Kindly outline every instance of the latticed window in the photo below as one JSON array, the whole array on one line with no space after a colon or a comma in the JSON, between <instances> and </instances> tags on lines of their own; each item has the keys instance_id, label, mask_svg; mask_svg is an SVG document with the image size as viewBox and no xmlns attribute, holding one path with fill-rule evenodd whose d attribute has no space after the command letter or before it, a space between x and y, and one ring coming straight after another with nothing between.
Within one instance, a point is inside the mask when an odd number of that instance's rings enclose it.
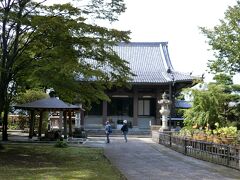
<instances>
[{"instance_id":1,"label":"latticed window","mask_svg":"<svg viewBox=\"0 0 240 180\"><path fill-rule=\"evenodd\" d=\"M108 103L108 116L128 116L132 117L133 115L133 98L112 98L110 103Z\"/></svg>"},{"instance_id":2,"label":"latticed window","mask_svg":"<svg viewBox=\"0 0 240 180\"><path fill-rule=\"evenodd\" d=\"M155 100L153 99L139 99L138 102L138 115L141 116L154 116L155 114L156 105L155 104Z\"/></svg>"}]
</instances>

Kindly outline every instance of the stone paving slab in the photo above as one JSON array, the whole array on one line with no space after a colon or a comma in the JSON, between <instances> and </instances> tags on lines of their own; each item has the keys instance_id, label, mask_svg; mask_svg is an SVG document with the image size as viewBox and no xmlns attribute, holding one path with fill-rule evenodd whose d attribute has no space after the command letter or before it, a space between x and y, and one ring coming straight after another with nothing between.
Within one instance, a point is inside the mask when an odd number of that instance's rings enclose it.
<instances>
[{"instance_id":1,"label":"stone paving slab","mask_svg":"<svg viewBox=\"0 0 240 180\"><path fill-rule=\"evenodd\" d=\"M215 164L189 157L165 147L159 144L154 143L150 138L133 138L129 137L128 143L124 143L123 137L111 137L111 144L106 144L103 137L97 137L89 140L85 145L93 145L104 148L104 151L107 158L125 175L128 180L196 180L235 180L240 179L240 171L223 166Z\"/></svg>"}]
</instances>

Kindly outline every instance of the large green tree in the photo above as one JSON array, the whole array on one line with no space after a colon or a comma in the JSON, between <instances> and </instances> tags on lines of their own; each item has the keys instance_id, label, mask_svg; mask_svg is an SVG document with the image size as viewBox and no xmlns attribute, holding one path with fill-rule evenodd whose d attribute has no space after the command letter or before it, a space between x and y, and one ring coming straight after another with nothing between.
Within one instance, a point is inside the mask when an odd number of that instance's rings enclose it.
<instances>
[{"instance_id":1,"label":"large green tree","mask_svg":"<svg viewBox=\"0 0 240 180\"><path fill-rule=\"evenodd\" d=\"M50 87L55 89L61 97L70 102L76 97L82 101L88 102L94 100L107 98L103 91L112 86L121 86L129 79L130 71L126 61L120 59L111 47L120 42L129 40L128 32L105 28L94 23L96 19L103 19L111 22L117 20L118 15L125 11L125 6L122 0L98 0L74 1L76 5L68 4L57 4L49 6L46 5L47 0L38 1L26 0L0 0L0 44L1 48L0 55L0 112L4 112L3 129L3 140L7 140L7 115L12 96L20 89L24 89L39 86L46 88ZM90 83L80 83L86 81ZM82 80L78 83L76 80Z\"/></svg>"},{"instance_id":2,"label":"large green tree","mask_svg":"<svg viewBox=\"0 0 240 180\"><path fill-rule=\"evenodd\" d=\"M196 126L204 128L209 125L212 129L215 128L215 123L218 123L221 127L226 126L232 123L236 126L240 126L239 119L239 114L238 109L239 111L240 106L238 102L240 101L240 96L236 92L240 91L240 85L233 85L231 77L225 74L218 74L213 78L217 81L214 83L209 83L207 89L203 90L194 89L189 89L193 96L192 108L185 110L184 115L185 118L184 123L187 126Z\"/></svg>"},{"instance_id":3,"label":"large green tree","mask_svg":"<svg viewBox=\"0 0 240 180\"><path fill-rule=\"evenodd\" d=\"M234 122L239 122L239 89L239 85L234 85L232 80L232 76L240 72L240 7L240 1L236 1L236 5L228 8L225 13L224 18L220 20L218 25L214 26L212 29L204 27L200 28L202 32L208 39L208 43L213 50L215 59L209 60L208 66L211 73L215 74L214 80L216 80L215 88L214 90L211 86L208 91L198 94L197 92L196 96L204 94L204 101L199 101L200 107L203 107L204 102L208 101L204 110L202 108L202 113L207 113L206 120L210 118L214 113L216 117L212 118L211 122L217 121L221 124L226 124L227 121ZM211 113L212 109L215 111Z\"/></svg>"},{"instance_id":4,"label":"large green tree","mask_svg":"<svg viewBox=\"0 0 240 180\"><path fill-rule=\"evenodd\" d=\"M233 75L231 74L239 73L240 71L240 0L239 2L238 0L236 5L232 7L228 7L228 9L226 10L224 19L221 19L219 25L214 26L212 29L204 27L201 27L201 30L204 35L206 35L207 39L208 39L208 43L214 51L214 54L216 59L210 60L209 61L209 66L212 73L216 73L223 72Z\"/></svg>"}]
</instances>

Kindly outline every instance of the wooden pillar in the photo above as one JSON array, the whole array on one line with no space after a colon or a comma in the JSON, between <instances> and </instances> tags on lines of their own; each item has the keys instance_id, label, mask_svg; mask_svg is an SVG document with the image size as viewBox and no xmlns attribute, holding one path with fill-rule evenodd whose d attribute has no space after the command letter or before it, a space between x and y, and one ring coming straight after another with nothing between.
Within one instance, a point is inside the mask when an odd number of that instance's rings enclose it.
<instances>
[{"instance_id":1,"label":"wooden pillar","mask_svg":"<svg viewBox=\"0 0 240 180\"><path fill-rule=\"evenodd\" d=\"M103 109L102 114L103 120L102 118L102 122L104 125L107 120L107 101L103 101Z\"/></svg>"},{"instance_id":2,"label":"wooden pillar","mask_svg":"<svg viewBox=\"0 0 240 180\"><path fill-rule=\"evenodd\" d=\"M67 113L65 110L63 113L64 127L64 139L67 139Z\"/></svg>"},{"instance_id":3,"label":"wooden pillar","mask_svg":"<svg viewBox=\"0 0 240 180\"><path fill-rule=\"evenodd\" d=\"M155 125L160 125L160 121L161 115L159 111L161 109L161 105L157 102L161 100L161 92L159 86L156 93L156 114Z\"/></svg>"},{"instance_id":4,"label":"wooden pillar","mask_svg":"<svg viewBox=\"0 0 240 180\"><path fill-rule=\"evenodd\" d=\"M61 110L59 113L59 129L62 133L63 122L62 124L63 118L63 112Z\"/></svg>"},{"instance_id":5,"label":"wooden pillar","mask_svg":"<svg viewBox=\"0 0 240 180\"><path fill-rule=\"evenodd\" d=\"M72 137L72 113L69 109L68 113L69 121L69 137Z\"/></svg>"},{"instance_id":6,"label":"wooden pillar","mask_svg":"<svg viewBox=\"0 0 240 180\"><path fill-rule=\"evenodd\" d=\"M34 131L34 125L35 115L35 111L33 110L31 110L30 115L29 131L29 138L32 139Z\"/></svg>"},{"instance_id":7,"label":"wooden pillar","mask_svg":"<svg viewBox=\"0 0 240 180\"><path fill-rule=\"evenodd\" d=\"M138 126L138 93L136 89L134 89L133 102L133 126Z\"/></svg>"},{"instance_id":8,"label":"wooden pillar","mask_svg":"<svg viewBox=\"0 0 240 180\"><path fill-rule=\"evenodd\" d=\"M42 130L42 124L43 114L43 110L40 111L40 116L38 130L38 137L41 138Z\"/></svg>"},{"instance_id":9,"label":"wooden pillar","mask_svg":"<svg viewBox=\"0 0 240 180\"><path fill-rule=\"evenodd\" d=\"M75 128L79 128L82 126L80 125L81 119L81 113L79 112L75 112Z\"/></svg>"},{"instance_id":10,"label":"wooden pillar","mask_svg":"<svg viewBox=\"0 0 240 180\"><path fill-rule=\"evenodd\" d=\"M84 111L81 111L80 114L80 120L81 118L80 123L81 127L84 127L85 122L84 121Z\"/></svg>"}]
</instances>

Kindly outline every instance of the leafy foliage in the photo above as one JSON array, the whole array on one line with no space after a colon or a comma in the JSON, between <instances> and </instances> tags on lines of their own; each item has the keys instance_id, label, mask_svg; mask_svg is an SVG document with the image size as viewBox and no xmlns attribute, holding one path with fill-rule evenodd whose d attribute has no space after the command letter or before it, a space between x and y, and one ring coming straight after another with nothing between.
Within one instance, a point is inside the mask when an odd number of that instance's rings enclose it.
<instances>
[{"instance_id":1,"label":"leafy foliage","mask_svg":"<svg viewBox=\"0 0 240 180\"><path fill-rule=\"evenodd\" d=\"M49 96L41 90L39 89L29 89L27 90L25 91L27 92L22 92L17 95L15 99L15 102L19 104L22 104L31 102L41 99L46 98Z\"/></svg>"},{"instance_id":2,"label":"leafy foliage","mask_svg":"<svg viewBox=\"0 0 240 180\"><path fill-rule=\"evenodd\" d=\"M3 10L0 15L2 22L2 38L0 39L3 47L1 52L2 76L0 76L0 80L4 80L4 74L6 77L5 88L7 87L11 79L15 82L17 87L30 87L38 85L46 88L51 87L55 89L62 98L72 102L78 93L82 101L87 100L95 100L99 98L107 98L103 91L113 85L123 85L129 78L130 69L128 67L126 61L120 59L111 47L122 41L128 41L128 36L129 32L115 30L99 26L86 20L88 16L112 21L117 20L117 15L125 11L125 6L122 0L102 1L89 0L88 3L80 8L71 4L55 4L51 6L46 6L42 3L21 0L17 2L13 1L5 2L1 4ZM76 79L87 81L93 78L97 81L88 84L76 82ZM111 70L109 72L103 67L107 67Z\"/></svg>"},{"instance_id":3,"label":"leafy foliage","mask_svg":"<svg viewBox=\"0 0 240 180\"><path fill-rule=\"evenodd\" d=\"M64 141L62 141L58 139L54 146L58 148L67 148L68 146L68 144Z\"/></svg>"},{"instance_id":4,"label":"leafy foliage","mask_svg":"<svg viewBox=\"0 0 240 180\"><path fill-rule=\"evenodd\" d=\"M64 4L55 4L48 7L44 2L51 2L46 0L38 2L30 0L9 0L0 2L0 35L0 43L1 47L0 54L0 112L7 111L9 105L12 100L12 96L23 90L37 87L44 88L54 88L60 98L71 103L76 100L88 103L102 99L109 99L103 91L113 86L123 86L130 79L131 73L126 61L122 60L113 50L113 46L122 41L128 42L130 32L113 29L109 29L95 24L95 20L102 19L112 22L117 20L118 15L125 11L125 6L122 0L88 0L84 1L76 0L74 5L70 3Z\"/></svg>"},{"instance_id":5,"label":"leafy foliage","mask_svg":"<svg viewBox=\"0 0 240 180\"><path fill-rule=\"evenodd\" d=\"M211 72L216 73L222 72L226 72L230 74L234 74L240 72L240 50L239 52L240 44L240 27L239 23L240 15L240 1L237 1L237 5L233 6L234 7L229 7L225 13L225 15L224 19L220 20L220 24L215 26L211 29L203 27L200 28L202 32L208 39L208 44L211 46L215 53L214 54L216 58L217 59L211 60L209 60L209 65Z\"/></svg>"},{"instance_id":6,"label":"leafy foliage","mask_svg":"<svg viewBox=\"0 0 240 180\"><path fill-rule=\"evenodd\" d=\"M229 93L233 91L232 86L228 86L221 84L217 84L213 83L208 85L208 90L191 90L193 94L193 101L192 108L189 109L184 112L184 118L185 116L184 124L187 126L193 126L205 128L205 127L209 127L212 129L216 128L215 127L215 123L220 123L218 124L222 127L228 124L228 123L232 121L236 121L240 120L238 114L234 114L234 111L236 111L236 106L230 106L230 103L235 103L239 101L239 95ZM234 115L235 119L231 117Z\"/></svg>"}]
</instances>

